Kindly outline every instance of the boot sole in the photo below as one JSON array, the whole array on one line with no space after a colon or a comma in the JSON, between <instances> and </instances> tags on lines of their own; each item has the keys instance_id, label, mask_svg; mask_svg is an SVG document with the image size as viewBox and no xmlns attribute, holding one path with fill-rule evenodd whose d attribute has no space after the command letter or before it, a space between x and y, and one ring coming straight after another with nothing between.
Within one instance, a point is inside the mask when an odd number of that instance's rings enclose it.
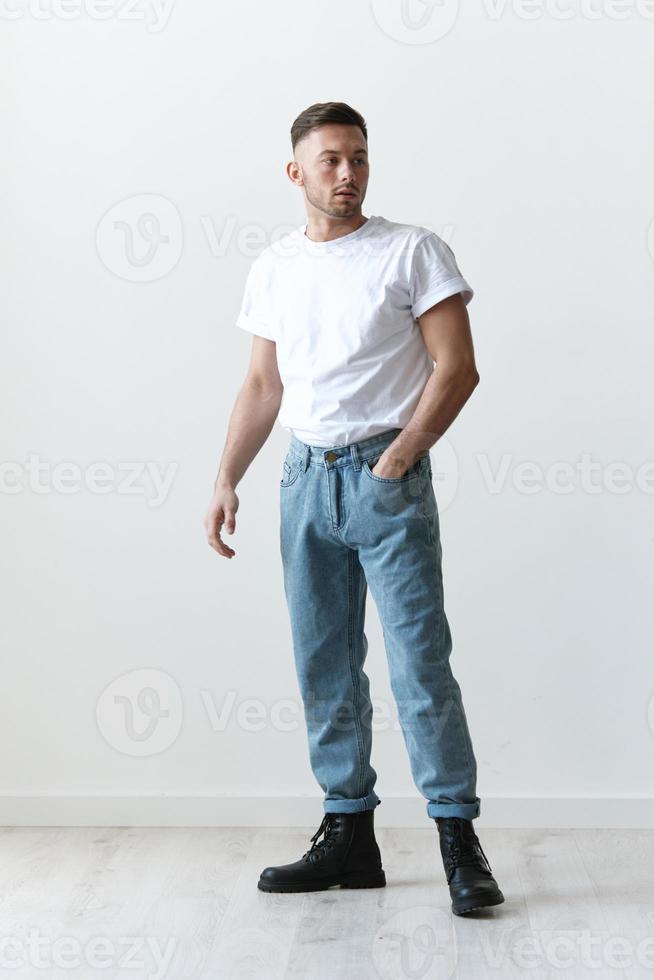
<instances>
[{"instance_id":1,"label":"boot sole","mask_svg":"<svg viewBox=\"0 0 654 980\"><path fill-rule=\"evenodd\" d=\"M498 905L503 903L506 900L500 890L496 894L480 896L479 899L469 898L465 899L465 904L452 904L452 910L455 915L463 915L469 912L479 909Z\"/></svg>"},{"instance_id":2,"label":"boot sole","mask_svg":"<svg viewBox=\"0 0 654 980\"><path fill-rule=\"evenodd\" d=\"M363 873L349 874L327 877L319 881L300 883L288 882L272 883L259 880L257 889L267 892L303 892L323 890L338 885L343 888L367 888L384 887L386 883L385 873L383 870L379 872L362 874Z\"/></svg>"}]
</instances>

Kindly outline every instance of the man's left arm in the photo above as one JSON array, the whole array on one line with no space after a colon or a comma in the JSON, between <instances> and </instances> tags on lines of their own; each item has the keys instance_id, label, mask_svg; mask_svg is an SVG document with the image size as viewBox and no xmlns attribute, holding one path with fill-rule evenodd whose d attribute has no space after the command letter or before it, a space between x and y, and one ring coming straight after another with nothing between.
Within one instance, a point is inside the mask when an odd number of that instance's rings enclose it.
<instances>
[{"instance_id":1,"label":"man's left arm","mask_svg":"<svg viewBox=\"0 0 654 980\"><path fill-rule=\"evenodd\" d=\"M437 303L417 318L426 347L436 364L432 374L424 389L412 417L396 438L386 449L373 469L373 474L387 478L399 478L434 444L453 422L481 379L476 367L468 313L462 294L458 293Z\"/></svg>"}]
</instances>

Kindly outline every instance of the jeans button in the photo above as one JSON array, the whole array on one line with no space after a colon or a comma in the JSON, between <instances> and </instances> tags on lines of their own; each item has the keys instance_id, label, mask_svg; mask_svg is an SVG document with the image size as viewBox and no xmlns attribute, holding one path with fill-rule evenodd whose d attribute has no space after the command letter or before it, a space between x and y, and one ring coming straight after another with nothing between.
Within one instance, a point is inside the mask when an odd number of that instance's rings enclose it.
<instances>
[{"instance_id":1,"label":"jeans button","mask_svg":"<svg viewBox=\"0 0 654 980\"><path fill-rule=\"evenodd\" d=\"M327 462L332 462L336 460L337 459L337 455L335 452L331 451L327 453L326 452L325 459Z\"/></svg>"}]
</instances>

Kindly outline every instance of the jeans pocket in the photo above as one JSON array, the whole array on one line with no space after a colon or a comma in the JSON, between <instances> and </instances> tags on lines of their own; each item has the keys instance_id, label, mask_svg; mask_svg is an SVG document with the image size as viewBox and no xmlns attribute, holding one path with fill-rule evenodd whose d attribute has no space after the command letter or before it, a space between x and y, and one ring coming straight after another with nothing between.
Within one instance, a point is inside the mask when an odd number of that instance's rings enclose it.
<instances>
[{"instance_id":1,"label":"jeans pocket","mask_svg":"<svg viewBox=\"0 0 654 980\"><path fill-rule=\"evenodd\" d=\"M370 459L362 461L362 469L371 480L381 483L390 484L401 484L409 481L419 476L426 468L430 467L429 455L425 454L417 459L402 476L395 478L391 478L381 477L372 473L372 470L381 457L381 452L379 455Z\"/></svg>"},{"instance_id":2,"label":"jeans pocket","mask_svg":"<svg viewBox=\"0 0 654 980\"><path fill-rule=\"evenodd\" d=\"M297 480L302 468L302 458L289 450L283 462L283 474L280 483L280 487L289 487Z\"/></svg>"}]
</instances>

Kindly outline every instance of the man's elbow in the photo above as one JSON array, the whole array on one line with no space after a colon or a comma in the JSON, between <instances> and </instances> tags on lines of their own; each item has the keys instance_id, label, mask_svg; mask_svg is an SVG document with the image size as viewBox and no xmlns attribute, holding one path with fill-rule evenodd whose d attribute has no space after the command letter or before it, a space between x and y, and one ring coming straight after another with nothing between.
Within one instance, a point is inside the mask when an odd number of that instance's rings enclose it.
<instances>
[{"instance_id":1,"label":"man's elbow","mask_svg":"<svg viewBox=\"0 0 654 980\"><path fill-rule=\"evenodd\" d=\"M458 379L461 386L469 395L476 388L480 380L479 372L474 364L467 363L460 366L457 372Z\"/></svg>"},{"instance_id":2,"label":"man's elbow","mask_svg":"<svg viewBox=\"0 0 654 980\"><path fill-rule=\"evenodd\" d=\"M257 395L260 400L272 404L281 404L284 391L283 385L278 378L271 377L267 374L257 373L250 371L246 376L244 384Z\"/></svg>"},{"instance_id":3,"label":"man's elbow","mask_svg":"<svg viewBox=\"0 0 654 980\"><path fill-rule=\"evenodd\" d=\"M447 358L441 357L440 361L434 359L434 370L439 370L444 377L450 377L463 388L467 388L470 392L479 384L480 376L475 363L473 359L467 358Z\"/></svg>"}]
</instances>

